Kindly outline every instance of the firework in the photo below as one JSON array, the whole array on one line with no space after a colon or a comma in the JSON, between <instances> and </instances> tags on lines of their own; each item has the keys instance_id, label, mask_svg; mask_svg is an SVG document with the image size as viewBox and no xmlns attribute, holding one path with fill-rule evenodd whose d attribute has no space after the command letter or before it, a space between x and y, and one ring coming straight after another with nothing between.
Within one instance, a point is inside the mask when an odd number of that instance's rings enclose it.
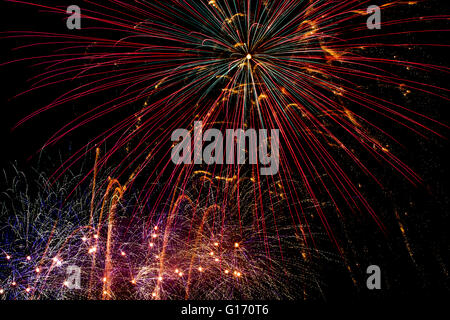
<instances>
[{"instance_id":1,"label":"firework","mask_svg":"<svg viewBox=\"0 0 450 320\"><path fill-rule=\"evenodd\" d=\"M196 173L191 181L190 196L177 196L169 211L156 217L147 217L130 221L129 213L136 201L123 199L119 205L109 198L108 202L117 208L108 207L108 218L103 222L99 219L105 207L94 208L93 218L89 219L91 196L90 189L79 188L79 192L67 201L67 191L72 189L71 183L78 180L77 176L50 187L48 180L41 175L38 180L40 185L37 197L29 196L27 178L17 170L8 192L10 204L3 207L1 218L2 224L1 236L5 241L0 248L2 252L1 283L2 297L12 299L260 299L305 298L318 295L321 283L316 264L320 261L338 261L332 254L308 247L298 233L299 227L286 222L272 223L272 217L258 217L253 194L255 187L250 178L240 184L244 192L241 201L246 204L238 217L238 205L229 199L216 199L222 194L209 190L209 195L202 197L202 180L209 179L218 191L224 182L236 193L237 180L210 179L206 173ZM67 273L68 267L80 268L80 287L75 289L70 287ZM285 202L281 199L274 206L281 212ZM100 185L108 185L106 178L104 182L98 177ZM96 192L107 194L107 187ZM219 200L224 202L221 208L215 203ZM111 217L113 209L116 217Z\"/></svg>"},{"instance_id":2,"label":"firework","mask_svg":"<svg viewBox=\"0 0 450 320\"><path fill-rule=\"evenodd\" d=\"M366 25L368 1L289 1L285 0L221 1L139 1L131 4L113 0L105 4L93 0L82 9L83 24L93 26L78 33L9 32L6 37L24 40L26 45L56 48L53 53L28 59L46 69L36 77L30 91L56 85L70 88L65 93L21 121L19 125L39 114L61 106L96 101L49 138L44 147L52 145L86 125L106 118L112 125L86 140L86 145L71 154L51 178L52 182L64 179L68 169L96 152L96 165L73 186L74 190L94 176L90 200L88 210L81 215L84 220L57 236L62 242L52 252L60 264L58 252L72 243L68 233L87 225L87 250L93 257L80 263L89 273L88 297L108 299L126 296L125 292L133 292L132 296L151 299L181 298L292 297L279 277L294 278L308 288L315 287L314 269L304 267L297 259L308 261L317 226L340 248L329 220L343 217L347 211L368 213L381 229L383 224L368 201L356 176L382 187L382 181L368 163L373 160L417 185L422 179L395 154L401 143L389 130L392 125L412 134L425 137L441 135L446 126L420 113L375 94L373 88L390 87L407 97L412 91L436 96L448 101L448 90L407 78L399 70L433 73L448 72L446 67L404 60L386 55L380 56L380 49L425 47L442 44L392 42L387 39L403 35L391 29L401 25L412 36L417 23L442 20L449 16L437 16L385 21L380 32L370 33ZM194 122L202 123L204 129L218 128L223 131L230 128L280 129L280 170L277 176L261 176L256 168L243 165L174 165L169 157L172 149L171 133L180 127L195 132ZM117 251L125 243L137 245L132 251L134 266L127 269L116 261L128 258L129 250ZM381 6L383 10L417 3L396 1ZM65 14L67 8L32 4L52 12ZM123 215L123 201L132 198L137 202ZM51 240L51 219L42 228L48 231L46 245ZM117 287L118 279L126 279L131 288ZM96 180L99 171L108 171L109 178ZM161 231L152 242L155 226ZM333 217L324 209L333 206ZM158 259L150 253L158 249ZM78 252L69 254L77 261ZM421 28L420 34L433 31Z\"/></svg>"}]
</instances>

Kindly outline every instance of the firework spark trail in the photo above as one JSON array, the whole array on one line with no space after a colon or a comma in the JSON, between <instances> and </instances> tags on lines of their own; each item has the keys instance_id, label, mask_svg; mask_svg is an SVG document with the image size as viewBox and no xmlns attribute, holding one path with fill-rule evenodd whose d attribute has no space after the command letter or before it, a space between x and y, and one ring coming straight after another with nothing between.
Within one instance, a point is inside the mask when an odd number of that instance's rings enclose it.
<instances>
[{"instance_id":1,"label":"firework spark trail","mask_svg":"<svg viewBox=\"0 0 450 320\"><path fill-rule=\"evenodd\" d=\"M94 209L93 225L89 224L91 194L88 187L66 202L67 193L77 182L77 176L59 182L51 187L47 179L39 177L42 187L34 197L29 194L27 178L18 171L8 192L11 204L3 207L0 217L2 222L1 237L6 240L0 248L2 252L0 274L1 298L32 299L177 299L189 298L198 299L267 298L274 299L316 296L320 289L315 265L319 262L337 260L332 254L309 248L288 222L278 230L280 236L265 237L256 226L261 223L261 217L255 216L254 183L249 179L241 183L243 195L240 200L246 204L240 215L246 222L240 230L236 203L229 200L222 210L227 211L225 215L210 214L218 207L215 203L221 195L220 188L216 188L217 195L202 198L202 202L194 205L193 200L172 208L177 212L174 216L152 221L150 229L146 218L133 222L133 228L126 227L129 223L125 201L115 203L114 198L111 209L115 215L112 231L110 221L101 222L100 217L103 206ZM78 290L69 290L66 278L66 267L71 265L78 266L82 271L82 287ZM190 197L195 198L198 193L211 193L200 186L207 174L197 173L191 180ZM191 238L192 221L201 218L202 225L194 224L196 232L195 237ZM275 206L279 211L286 203L281 198ZM217 178L210 182L216 184L231 182ZM264 253L268 244L272 255L269 259ZM284 259L281 255L281 247L290 254ZM291 286L294 282L303 288L303 292L297 292L297 286ZM108 189L96 192L108 194ZM97 175L98 182L103 182L103 178ZM135 202L128 199L129 206Z\"/></svg>"},{"instance_id":2,"label":"firework spark trail","mask_svg":"<svg viewBox=\"0 0 450 320\"><path fill-rule=\"evenodd\" d=\"M46 145L54 144L80 127L121 110L130 110L128 114L67 159L53 177L62 177L69 167L104 143L112 141L112 145L98 161L98 168L106 167L108 160L132 143L127 155L118 161L112 176L119 180L127 177L127 172L136 162L140 162L129 184L148 166L153 166L142 189L140 201L145 204L155 193L154 183L170 172L163 190L157 198L155 208L163 201L164 194L186 189L195 167L171 168L167 145L172 131L182 127L192 128L194 120L202 120L206 129L224 119L234 128L279 128L283 139L280 174L283 193L294 203L300 203L299 194L292 182L299 176L313 202L320 203L319 194L325 193L341 215L343 200L351 210L367 211L381 228L382 223L339 159L342 152L347 160L378 184L383 184L357 155L363 151L398 172L412 183L420 183L420 177L390 151L387 145L400 143L368 116L374 115L421 136L436 135L444 126L424 115L372 94L370 90L358 85L361 80L436 95L448 101L448 89L420 83L400 76L390 71L394 65L425 71L449 72L449 68L422 63L375 57L369 53L370 49L421 46L449 46L445 44L420 43L410 44L383 42L388 38L406 32L391 32L388 27L448 19L445 15L384 21L383 32L367 35L363 17L368 1L290 1L284 0L262 1L142 1L132 4L114 0L105 5L93 0L83 11L83 18L93 23L99 36L32 32L10 33L6 37L41 39L26 46L57 45L55 53L33 58L37 66L46 68L30 90L68 83L76 79L82 83L24 119L19 125L44 111L91 97L109 97L112 90L120 91L64 126L49 139ZM308 221L303 208L290 205L289 213L294 225L300 225L306 241ZM316 206L317 213L331 239L334 234L322 207ZM265 215L272 214L275 226L279 218L269 205L258 212L264 222ZM64 14L66 8L32 4L46 10ZM415 3L398 1L382 5L383 11L398 5L410 5ZM240 166L229 166L227 177L240 176ZM272 178L255 176L259 189ZM225 167L217 166L211 171L213 176L225 171ZM255 193L255 202L262 202L262 191ZM432 32L437 30L415 31L412 27L408 34ZM143 104L137 113L130 106ZM157 216L159 212L153 211L149 217ZM374 133L383 137L383 141L376 138Z\"/></svg>"}]
</instances>

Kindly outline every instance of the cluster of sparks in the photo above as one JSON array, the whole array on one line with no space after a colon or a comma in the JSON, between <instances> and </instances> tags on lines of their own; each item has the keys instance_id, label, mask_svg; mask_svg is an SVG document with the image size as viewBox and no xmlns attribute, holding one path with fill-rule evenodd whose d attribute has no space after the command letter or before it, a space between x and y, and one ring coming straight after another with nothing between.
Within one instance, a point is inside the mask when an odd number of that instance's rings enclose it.
<instances>
[{"instance_id":1,"label":"cluster of sparks","mask_svg":"<svg viewBox=\"0 0 450 320\"><path fill-rule=\"evenodd\" d=\"M257 297L266 291L268 298L292 297L287 286L291 276L310 289L316 280L308 264L314 228L309 211L313 210L330 238L339 246L321 203L328 203L342 216L344 207L369 213L381 228L382 223L342 163L355 167L377 184L383 184L358 156L363 153L390 167L413 183L420 183L420 177L390 150L398 141L372 120L373 116L421 135L440 135L422 123L442 127L436 121L384 98L372 95L368 87L381 84L397 88L407 95L414 91L444 97L448 90L406 79L392 72L393 68L448 72L446 67L374 56L373 52L379 48L410 47L415 45L383 43L390 31L368 34L365 21L368 1L278 0L178 0L125 2L112 0L106 5L93 0L82 11L82 23L99 32L99 37L81 33L54 34L35 32L8 33L7 37L38 40L41 46L57 46L56 53L31 59L46 67L30 90L56 85L67 86L76 79L82 83L22 120L19 126L43 111L94 97L104 101L65 125L48 140L46 146L54 144L80 127L103 117L121 116L108 129L87 142L86 146L73 153L53 175L52 180L63 179L69 168L96 151L96 165L75 189L94 175L93 190L86 216L63 236L54 234L51 219L46 221L47 243L40 255L21 256L3 248L5 264L23 264L35 277L36 283L23 285L12 275L0 291L4 295L6 287L18 287L29 295L43 295L39 281L64 284L64 279L50 280L52 270L72 260L89 272L86 297L110 299L128 295L138 298L216 298ZM260 177L256 169L249 170L239 165L205 166L200 172L198 166L174 166L170 160L170 135L177 128L192 128L194 121L201 121L206 128L278 128L281 135L280 173L278 177ZM130 190L137 189L136 206L127 219L116 217ZM108 168L112 158L116 161L104 186L103 197L98 198L95 184L97 172ZM384 21L386 28L421 21L449 19L445 16ZM34 3L40 8L63 14L66 9ZM409 6L417 2L393 2L381 6L387 10L396 5ZM192 196L192 184L200 174L200 192ZM68 235L76 231L84 245L74 244ZM114 286L118 277L135 289ZM46 245L56 238L63 242L53 246ZM284 202L284 210L278 210L276 203ZM118 261L128 260L128 270ZM108 146L102 155L97 146ZM81 251L92 257L80 259ZM101 263L95 259L96 254L104 258ZM192 210L185 213L186 201ZM201 276L214 280L202 282ZM58 255L60 248L66 257ZM244 180L252 185L247 189ZM143 182L135 182L144 175Z\"/></svg>"},{"instance_id":2,"label":"cluster of sparks","mask_svg":"<svg viewBox=\"0 0 450 320\"><path fill-rule=\"evenodd\" d=\"M313 265L318 261L333 260L333 255L307 248L293 227L278 228L278 233L283 238L265 237L257 227L258 221L252 221L255 209L254 204L248 204L247 209L242 211L242 219L251 222L240 228L235 205L231 203L226 206L228 218L224 221L215 211L220 209L216 205L205 200L195 205L190 197L177 197L169 212L149 221L142 220L131 222L127 215L128 207L108 208L108 219L101 225L99 220L100 208L95 209L93 221L88 221L92 193L84 192L76 195L75 200L61 205L76 176L63 184L51 186L42 176L38 181L43 184L38 197L32 199L26 190L26 179L19 174L14 178L9 191L11 204L4 207L0 217L4 226L1 231L5 242L2 246L0 293L4 298L15 299L228 299L236 298L257 299L265 298L272 299L303 297L316 294L321 289ZM80 268L81 287L71 288L66 269L71 266ZM294 282L302 287L300 293L288 288ZM280 256L281 245L285 253L292 253L284 257ZM200 191L192 187L191 196ZM249 183L246 193L252 193ZM193 185L200 185L195 177ZM272 256L265 256L268 250Z\"/></svg>"}]
</instances>

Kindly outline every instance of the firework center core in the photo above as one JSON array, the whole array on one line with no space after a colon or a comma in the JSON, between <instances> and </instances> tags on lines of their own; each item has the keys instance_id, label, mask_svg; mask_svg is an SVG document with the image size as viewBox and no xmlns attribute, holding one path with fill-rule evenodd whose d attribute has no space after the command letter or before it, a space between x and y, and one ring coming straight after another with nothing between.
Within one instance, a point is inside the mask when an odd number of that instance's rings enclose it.
<instances>
[{"instance_id":1,"label":"firework center core","mask_svg":"<svg viewBox=\"0 0 450 320\"><path fill-rule=\"evenodd\" d=\"M251 60L252 58L252 56L249 52L246 57L248 59L246 60Z\"/></svg>"}]
</instances>

